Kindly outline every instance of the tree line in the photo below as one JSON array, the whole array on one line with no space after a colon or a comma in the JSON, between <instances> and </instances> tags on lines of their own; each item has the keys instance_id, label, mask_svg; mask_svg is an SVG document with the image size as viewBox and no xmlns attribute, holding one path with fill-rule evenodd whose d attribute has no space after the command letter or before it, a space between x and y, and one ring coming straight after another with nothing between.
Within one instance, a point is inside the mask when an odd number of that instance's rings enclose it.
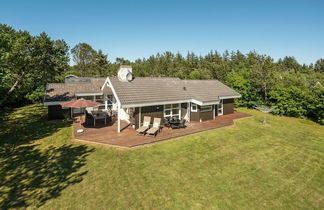
<instances>
[{"instance_id":1,"label":"tree line","mask_svg":"<svg viewBox=\"0 0 324 210\"><path fill-rule=\"evenodd\" d=\"M308 117L319 123L324 124L324 59L319 59L313 64L307 65L298 63L294 57L285 57L276 61L268 55L259 54L253 51L244 54L239 51L232 52L226 51L222 53L215 51L210 51L207 55L199 56L189 51L185 56L179 53L165 52L132 61L117 57L114 62L109 60L107 55L101 50L96 50L86 43L79 43L71 49L64 40L53 40L44 32L34 37L27 31L17 31L9 26L0 23L0 106L14 106L41 101L43 97L46 83L51 82L62 82L65 76L71 74L84 77L97 77L116 76L119 65L131 65L135 77L161 76L168 77L177 77L183 79L217 79L239 92L243 96L235 102L236 106L253 107L257 104L263 104L276 107L274 114L298 117ZM74 65L69 65L71 56Z\"/></svg>"}]
</instances>

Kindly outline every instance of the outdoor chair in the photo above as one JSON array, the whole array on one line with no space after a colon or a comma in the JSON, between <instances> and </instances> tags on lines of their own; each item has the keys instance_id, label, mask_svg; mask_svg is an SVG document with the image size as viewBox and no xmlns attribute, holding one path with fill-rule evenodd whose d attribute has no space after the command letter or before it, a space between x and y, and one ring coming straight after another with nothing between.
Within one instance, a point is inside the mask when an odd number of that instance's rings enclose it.
<instances>
[{"instance_id":1,"label":"outdoor chair","mask_svg":"<svg viewBox=\"0 0 324 210\"><path fill-rule=\"evenodd\" d=\"M156 137L157 134L160 130L161 118L154 118L154 120L152 128L149 129L146 133L150 136Z\"/></svg>"},{"instance_id":2,"label":"outdoor chair","mask_svg":"<svg viewBox=\"0 0 324 210\"><path fill-rule=\"evenodd\" d=\"M184 119L182 119L179 125L180 128L185 128L186 127L185 122L186 124L186 120Z\"/></svg>"},{"instance_id":3,"label":"outdoor chair","mask_svg":"<svg viewBox=\"0 0 324 210\"><path fill-rule=\"evenodd\" d=\"M171 127L170 123L170 119L168 118L164 118L164 126L170 128Z\"/></svg>"},{"instance_id":4,"label":"outdoor chair","mask_svg":"<svg viewBox=\"0 0 324 210\"><path fill-rule=\"evenodd\" d=\"M143 126L142 126L136 130L138 136L139 135L145 135L147 130L148 130L150 125L151 119L152 118L148 116L144 116L144 119Z\"/></svg>"},{"instance_id":5,"label":"outdoor chair","mask_svg":"<svg viewBox=\"0 0 324 210\"><path fill-rule=\"evenodd\" d=\"M186 124L186 120L184 119L180 120L173 121L175 122L171 124L171 128L174 129L185 128L186 127L185 122Z\"/></svg>"}]
</instances>

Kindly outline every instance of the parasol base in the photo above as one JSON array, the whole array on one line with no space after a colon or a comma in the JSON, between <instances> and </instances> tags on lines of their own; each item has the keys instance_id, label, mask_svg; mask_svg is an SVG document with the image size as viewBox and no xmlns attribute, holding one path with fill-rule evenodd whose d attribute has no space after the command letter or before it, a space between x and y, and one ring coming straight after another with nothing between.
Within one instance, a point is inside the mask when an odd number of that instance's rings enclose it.
<instances>
[{"instance_id":1,"label":"parasol base","mask_svg":"<svg viewBox=\"0 0 324 210\"><path fill-rule=\"evenodd\" d=\"M83 129L79 129L78 128L77 133L81 133L85 131Z\"/></svg>"}]
</instances>

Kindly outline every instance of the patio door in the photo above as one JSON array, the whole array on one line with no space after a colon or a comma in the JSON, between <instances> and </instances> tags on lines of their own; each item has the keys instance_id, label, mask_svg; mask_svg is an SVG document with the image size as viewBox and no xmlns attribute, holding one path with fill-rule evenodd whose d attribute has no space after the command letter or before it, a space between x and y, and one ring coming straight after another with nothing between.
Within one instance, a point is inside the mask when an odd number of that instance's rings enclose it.
<instances>
[{"instance_id":1,"label":"patio door","mask_svg":"<svg viewBox=\"0 0 324 210\"><path fill-rule=\"evenodd\" d=\"M168 119L174 118L181 119L181 104L168 104L164 105L164 118L170 118Z\"/></svg>"},{"instance_id":2,"label":"patio door","mask_svg":"<svg viewBox=\"0 0 324 210\"><path fill-rule=\"evenodd\" d=\"M223 114L223 99L222 101L221 99L219 104L217 104L216 108L217 106L217 111L216 109L217 113L217 116L222 116Z\"/></svg>"}]
</instances>

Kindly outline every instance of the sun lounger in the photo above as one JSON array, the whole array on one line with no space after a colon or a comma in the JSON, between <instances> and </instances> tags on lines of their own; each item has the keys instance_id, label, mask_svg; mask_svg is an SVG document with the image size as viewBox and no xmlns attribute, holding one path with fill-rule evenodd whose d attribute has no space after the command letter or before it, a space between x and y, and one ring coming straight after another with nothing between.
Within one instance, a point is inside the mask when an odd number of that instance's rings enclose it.
<instances>
[{"instance_id":1,"label":"sun lounger","mask_svg":"<svg viewBox=\"0 0 324 210\"><path fill-rule=\"evenodd\" d=\"M135 131L137 131L137 135L145 135L147 130L148 130L150 125L151 117L147 116L144 116L144 119L143 126L142 126Z\"/></svg>"},{"instance_id":2,"label":"sun lounger","mask_svg":"<svg viewBox=\"0 0 324 210\"><path fill-rule=\"evenodd\" d=\"M154 118L153 127L149 129L146 133L150 136L156 137L157 134L160 130L161 118Z\"/></svg>"}]
</instances>

